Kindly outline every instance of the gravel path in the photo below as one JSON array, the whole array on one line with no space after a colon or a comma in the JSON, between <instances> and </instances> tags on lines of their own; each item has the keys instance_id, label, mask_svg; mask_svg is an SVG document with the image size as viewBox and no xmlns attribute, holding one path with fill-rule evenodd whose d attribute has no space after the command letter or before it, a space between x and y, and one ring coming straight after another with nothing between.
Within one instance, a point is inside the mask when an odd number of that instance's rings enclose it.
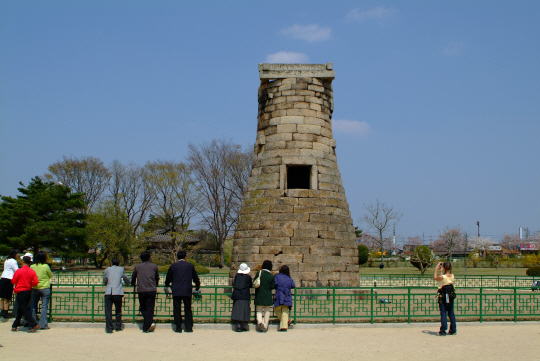
<instances>
[{"instance_id":1,"label":"gravel path","mask_svg":"<svg viewBox=\"0 0 540 361\"><path fill-rule=\"evenodd\" d=\"M231 332L231 325L195 324L194 333L174 333L169 324L158 324L155 333L142 334L137 325L127 324L125 330L111 334L104 333L104 324L56 323L50 325L52 329L30 334L20 328L18 332L11 332L11 323L0 323L0 359L13 360L23 357L37 357L40 361L85 360L177 360L187 358L194 360L344 360L360 359L377 361L390 360L422 360L443 359L466 360L518 360L523 361L540 359L540 322L498 323L458 323L458 335L442 337L437 336L439 325L434 323L416 324L378 324L372 325L360 324L348 325L300 324L285 333L277 332L275 325L265 334L257 332L252 324L249 332L239 333Z\"/></svg>"}]
</instances>

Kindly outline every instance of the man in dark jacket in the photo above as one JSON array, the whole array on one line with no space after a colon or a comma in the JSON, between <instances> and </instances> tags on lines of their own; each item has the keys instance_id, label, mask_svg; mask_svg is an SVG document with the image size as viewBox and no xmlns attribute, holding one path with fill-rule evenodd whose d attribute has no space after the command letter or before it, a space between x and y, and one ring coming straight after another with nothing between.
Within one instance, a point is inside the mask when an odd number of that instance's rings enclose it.
<instances>
[{"instance_id":1,"label":"man in dark jacket","mask_svg":"<svg viewBox=\"0 0 540 361\"><path fill-rule=\"evenodd\" d=\"M196 289L200 290L200 281L193 265L186 261L186 251L179 251L177 255L179 261L172 264L169 269L166 276L165 285L167 288L172 282L173 308L174 322L176 326L176 332L182 333L181 325L182 323L182 317L181 306L183 301L185 314L185 326L186 332L193 332L193 319L191 306L192 290L192 282L196 284Z\"/></svg>"},{"instance_id":2,"label":"man in dark jacket","mask_svg":"<svg viewBox=\"0 0 540 361\"><path fill-rule=\"evenodd\" d=\"M141 313L144 319L143 328L143 332L154 332L156 325L153 321L156 295L159 282L159 274L158 267L154 263L150 262L150 251L143 251L140 256L142 263L136 265L132 274L131 285L133 286L137 285L137 290Z\"/></svg>"}]
</instances>

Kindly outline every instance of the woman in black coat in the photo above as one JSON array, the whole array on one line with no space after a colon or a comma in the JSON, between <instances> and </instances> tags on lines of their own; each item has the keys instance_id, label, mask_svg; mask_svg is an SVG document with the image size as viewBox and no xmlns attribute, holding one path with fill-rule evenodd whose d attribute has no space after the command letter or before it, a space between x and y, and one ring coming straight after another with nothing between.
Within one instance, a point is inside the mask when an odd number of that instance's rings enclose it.
<instances>
[{"instance_id":1,"label":"woman in black coat","mask_svg":"<svg viewBox=\"0 0 540 361\"><path fill-rule=\"evenodd\" d=\"M250 305L250 301L251 297L250 290L252 286L252 279L249 274L250 270L246 263L242 263L239 268L238 272L233 281L233 292L231 297L233 300L233 305L231 317L237 324L235 331L238 332L247 331L246 322L249 322L251 314Z\"/></svg>"}]
</instances>

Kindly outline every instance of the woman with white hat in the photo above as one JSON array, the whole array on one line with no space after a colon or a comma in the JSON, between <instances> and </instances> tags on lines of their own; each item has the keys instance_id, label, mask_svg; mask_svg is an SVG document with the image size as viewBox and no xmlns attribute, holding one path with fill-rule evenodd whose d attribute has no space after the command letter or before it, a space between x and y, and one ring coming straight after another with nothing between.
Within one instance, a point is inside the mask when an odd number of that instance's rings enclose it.
<instances>
[{"instance_id":1,"label":"woman with white hat","mask_svg":"<svg viewBox=\"0 0 540 361\"><path fill-rule=\"evenodd\" d=\"M236 332L248 331L246 326L246 322L249 322L251 314L250 305L251 296L250 289L252 286L252 277L249 275L250 269L246 263L242 263L239 268L238 272L235 277L233 283L233 292L231 297L233 300L233 306L231 315L231 319L237 322Z\"/></svg>"},{"instance_id":2,"label":"woman with white hat","mask_svg":"<svg viewBox=\"0 0 540 361\"><path fill-rule=\"evenodd\" d=\"M19 267L18 266L17 259L20 252L16 249L12 249L8 256L7 260L4 263L4 269L1 276L0 283L0 299L1 305L0 317L2 317L3 321L7 321L8 315L9 302L11 301L13 293L13 285L11 281L15 273Z\"/></svg>"}]
</instances>

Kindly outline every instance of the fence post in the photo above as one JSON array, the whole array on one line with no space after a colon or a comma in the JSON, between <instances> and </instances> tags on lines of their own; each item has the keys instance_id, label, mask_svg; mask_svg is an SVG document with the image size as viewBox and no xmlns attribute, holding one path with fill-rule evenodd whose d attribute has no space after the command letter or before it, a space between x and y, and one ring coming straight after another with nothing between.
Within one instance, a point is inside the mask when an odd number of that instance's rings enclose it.
<instances>
[{"instance_id":1,"label":"fence post","mask_svg":"<svg viewBox=\"0 0 540 361\"><path fill-rule=\"evenodd\" d=\"M483 316L482 312L483 306L483 289L484 288L480 287L480 295L479 293L480 301L480 318L479 322L481 323L483 320Z\"/></svg>"},{"instance_id":2,"label":"fence post","mask_svg":"<svg viewBox=\"0 0 540 361\"><path fill-rule=\"evenodd\" d=\"M136 304L135 300L136 290L136 286L133 286L133 292L132 296L133 300L132 303L133 307L133 311L132 322L135 323L136 314L135 305Z\"/></svg>"},{"instance_id":3,"label":"fence post","mask_svg":"<svg viewBox=\"0 0 540 361\"><path fill-rule=\"evenodd\" d=\"M53 285L51 282L50 287L50 293L48 309L48 323L51 323L52 321L52 302L53 296L52 298L53 292ZM37 309L36 312L37 314Z\"/></svg>"},{"instance_id":4,"label":"fence post","mask_svg":"<svg viewBox=\"0 0 540 361\"><path fill-rule=\"evenodd\" d=\"M298 289L294 288L293 307L293 319L295 326L297 319L296 321L297 316L296 311L296 302L297 290Z\"/></svg>"},{"instance_id":5,"label":"fence post","mask_svg":"<svg viewBox=\"0 0 540 361\"><path fill-rule=\"evenodd\" d=\"M96 286L92 285L92 299L91 316L91 322L94 323L94 317L95 309L95 305L94 305L96 301L95 298L95 287Z\"/></svg>"},{"instance_id":6,"label":"fence post","mask_svg":"<svg viewBox=\"0 0 540 361\"><path fill-rule=\"evenodd\" d=\"M515 287L514 290L514 322L517 322L517 287Z\"/></svg>"},{"instance_id":7,"label":"fence post","mask_svg":"<svg viewBox=\"0 0 540 361\"><path fill-rule=\"evenodd\" d=\"M333 287L332 290L333 306L333 324L335 324L336 320L336 316L335 301L336 295L335 291L335 287Z\"/></svg>"},{"instance_id":8,"label":"fence post","mask_svg":"<svg viewBox=\"0 0 540 361\"><path fill-rule=\"evenodd\" d=\"M371 304L371 324L375 323L374 322L374 318L373 311L374 313L373 306L374 308L373 301L374 294L373 291L373 286L371 289L371 298L370 296L371 302L370 300Z\"/></svg>"},{"instance_id":9,"label":"fence post","mask_svg":"<svg viewBox=\"0 0 540 361\"><path fill-rule=\"evenodd\" d=\"M411 289L412 288L408 287L408 322L410 325L411 321Z\"/></svg>"},{"instance_id":10,"label":"fence post","mask_svg":"<svg viewBox=\"0 0 540 361\"><path fill-rule=\"evenodd\" d=\"M217 288L214 284L214 323L217 323Z\"/></svg>"}]
</instances>

